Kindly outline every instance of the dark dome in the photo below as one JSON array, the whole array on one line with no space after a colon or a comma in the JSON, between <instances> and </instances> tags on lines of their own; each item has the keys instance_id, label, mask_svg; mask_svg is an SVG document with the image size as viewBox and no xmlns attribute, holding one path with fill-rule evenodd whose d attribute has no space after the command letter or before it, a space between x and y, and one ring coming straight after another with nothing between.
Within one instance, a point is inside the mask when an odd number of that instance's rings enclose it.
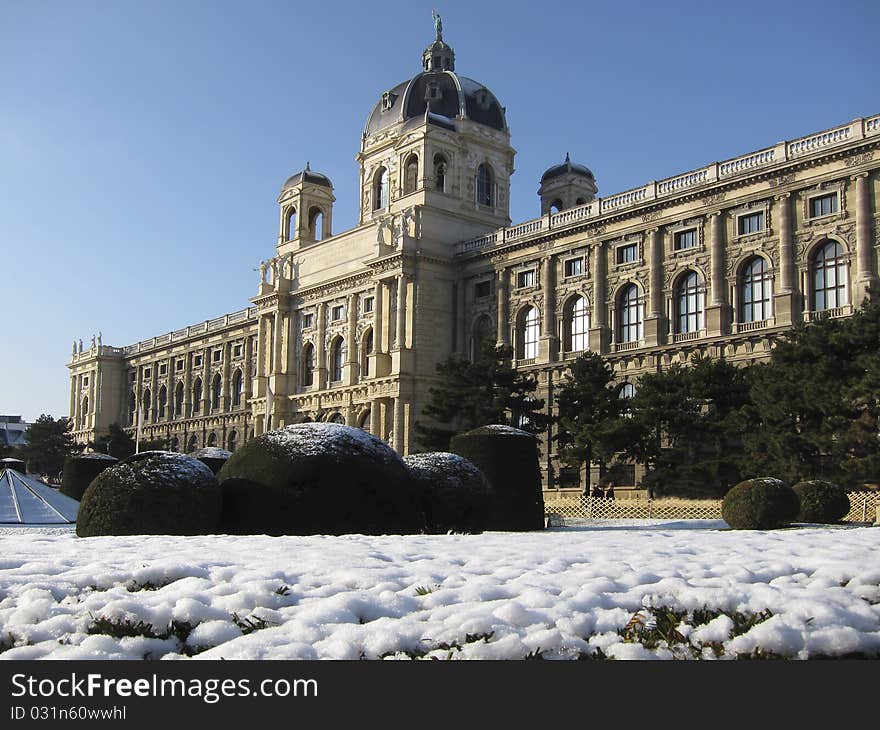
<instances>
[{"instance_id":1,"label":"dark dome","mask_svg":"<svg viewBox=\"0 0 880 730\"><path fill-rule=\"evenodd\" d=\"M471 79L461 76L450 70L421 72L411 79L399 84L384 94L372 110L365 127L365 135L372 135L387 127L416 118L424 118L429 104L427 99L429 87L434 90L430 103L430 111L434 121L448 123L456 119L468 119L500 131L507 131L505 111L491 91L483 85Z\"/></svg>"},{"instance_id":2,"label":"dark dome","mask_svg":"<svg viewBox=\"0 0 880 730\"><path fill-rule=\"evenodd\" d=\"M331 188L333 188L331 180L326 176L320 173L316 172L310 170L309 163L307 162L305 169L289 177L284 183L281 188L282 192L287 189L293 187L303 181Z\"/></svg>"},{"instance_id":3,"label":"dark dome","mask_svg":"<svg viewBox=\"0 0 880 730\"><path fill-rule=\"evenodd\" d=\"M593 174L587 167L571 162L567 152L565 161L561 164L555 165L547 169L541 177L541 183L560 177L567 174L572 174L587 177L593 180L595 179Z\"/></svg>"}]
</instances>

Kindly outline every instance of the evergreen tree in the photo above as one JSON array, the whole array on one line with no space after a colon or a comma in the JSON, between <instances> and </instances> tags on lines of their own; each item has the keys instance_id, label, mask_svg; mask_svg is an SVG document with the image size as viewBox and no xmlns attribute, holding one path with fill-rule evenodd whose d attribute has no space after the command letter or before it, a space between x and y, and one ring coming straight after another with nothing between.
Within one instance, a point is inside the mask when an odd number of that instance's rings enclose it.
<instances>
[{"instance_id":1,"label":"evergreen tree","mask_svg":"<svg viewBox=\"0 0 880 730\"><path fill-rule=\"evenodd\" d=\"M430 401L422 413L431 423L417 423L415 427L418 443L428 451L448 451L451 436L487 424L507 424L536 434L546 428L549 418L542 412L544 401L533 397L538 384L535 379L517 372L511 365L512 348L483 343L474 362L454 355L437 365L437 372L440 380L436 387L429 389Z\"/></svg>"},{"instance_id":2,"label":"evergreen tree","mask_svg":"<svg viewBox=\"0 0 880 730\"><path fill-rule=\"evenodd\" d=\"M80 447L75 444L70 429L70 420L65 418L54 419L51 415L43 414L34 423L29 426L25 434L26 444L19 448L20 457L25 461L30 472L45 474L54 476L60 474L63 468L65 457L79 451Z\"/></svg>"},{"instance_id":3,"label":"evergreen tree","mask_svg":"<svg viewBox=\"0 0 880 730\"><path fill-rule=\"evenodd\" d=\"M118 459L122 459L135 453L135 441L119 424L114 422L108 428L108 433L98 438L89 444L92 449L113 456Z\"/></svg>"}]
</instances>

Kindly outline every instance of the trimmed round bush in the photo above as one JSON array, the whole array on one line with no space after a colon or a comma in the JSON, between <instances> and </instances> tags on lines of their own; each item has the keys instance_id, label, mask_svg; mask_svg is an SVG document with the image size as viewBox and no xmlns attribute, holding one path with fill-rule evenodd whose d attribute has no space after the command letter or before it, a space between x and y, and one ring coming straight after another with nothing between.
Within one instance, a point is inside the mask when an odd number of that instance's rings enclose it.
<instances>
[{"instance_id":1,"label":"trimmed round bush","mask_svg":"<svg viewBox=\"0 0 880 730\"><path fill-rule=\"evenodd\" d=\"M218 482L210 469L199 461L188 456L171 452L143 452L122 461L101 472L91 483L83 494L77 519L76 530L78 536L158 534L181 535L209 534L217 531L221 508L221 494Z\"/></svg>"},{"instance_id":2,"label":"trimmed round bush","mask_svg":"<svg viewBox=\"0 0 880 730\"><path fill-rule=\"evenodd\" d=\"M97 452L86 454L67 456L64 463L62 482L59 492L80 501L86 489L89 485L101 472L117 463L118 459L106 454Z\"/></svg>"},{"instance_id":3,"label":"trimmed round bush","mask_svg":"<svg viewBox=\"0 0 880 730\"><path fill-rule=\"evenodd\" d=\"M795 492L784 481L771 477L762 477L744 481L731 488L724 497L722 504L722 517L732 529L774 529L793 522L797 518L799 507L799 501Z\"/></svg>"},{"instance_id":4,"label":"trimmed round bush","mask_svg":"<svg viewBox=\"0 0 880 730\"><path fill-rule=\"evenodd\" d=\"M189 455L207 465L212 471L216 475L229 458L232 453L219 447L206 447L190 453Z\"/></svg>"},{"instance_id":5,"label":"trimmed round bush","mask_svg":"<svg viewBox=\"0 0 880 730\"><path fill-rule=\"evenodd\" d=\"M433 452L405 456L404 461L419 492L425 517L425 531L432 534L443 534L450 531L471 533L480 532L486 528L489 506L489 483L478 468L462 456L445 452Z\"/></svg>"},{"instance_id":6,"label":"trimmed round bush","mask_svg":"<svg viewBox=\"0 0 880 730\"><path fill-rule=\"evenodd\" d=\"M502 425L487 425L453 437L450 446L451 451L469 460L484 474L490 486L489 512L486 529L505 531L523 531L544 529L544 508L537 440L533 435L519 429Z\"/></svg>"},{"instance_id":7,"label":"trimmed round bush","mask_svg":"<svg viewBox=\"0 0 880 730\"><path fill-rule=\"evenodd\" d=\"M233 534L304 535L317 534L405 534L422 532L423 517L418 494L402 459L388 444L360 429L333 423L300 423L271 431L247 442L232 455L218 474L223 494L222 531Z\"/></svg>"},{"instance_id":8,"label":"trimmed round bush","mask_svg":"<svg viewBox=\"0 0 880 730\"><path fill-rule=\"evenodd\" d=\"M850 512L850 503L848 495L838 486L831 482L820 480L806 480L795 484L792 488L799 498L800 508L797 518L797 522L820 523L837 523Z\"/></svg>"}]
</instances>

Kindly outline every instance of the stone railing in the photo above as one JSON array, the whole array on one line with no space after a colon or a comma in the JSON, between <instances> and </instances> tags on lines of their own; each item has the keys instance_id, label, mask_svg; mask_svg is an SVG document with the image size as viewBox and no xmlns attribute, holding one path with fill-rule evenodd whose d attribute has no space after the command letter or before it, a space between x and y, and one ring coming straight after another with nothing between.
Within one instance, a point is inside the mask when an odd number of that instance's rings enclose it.
<instances>
[{"instance_id":1,"label":"stone railing","mask_svg":"<svg viewBox=\"0 0 880 730\"><path fill-rule=\"evenodd\" d=\"M487 234L455 244L454 255L462 255L534 234L575 225L587 220L598 218L603 214L635 208L648 202L712 184L722 179L726 180L812 154L821 154L827 149L880 133L880 114L871 117L857 119L848 124L793 140L684 173L604 198L598 198L585 205L551 214L512 226L500 228Z\"/></svg>"},{"instance_id":2,"label":"stone railing","mask_svg":"<svg viewBox=\"0 0 880 730\"><path fill-rule=\"evenodd\" d=\"M759 330L773 326L775 322L775 318L768 318L768 319L756 321L735 323L735 331L738 333L742 333Z\"/></svg>"},{"instance_id":3,"label":"stone railing","mask_svg":"<svg viewBox=\"0 0 880 730\"><path fill-rule=\"evenodd\" d=\"M121 348L112 348L119 351L119 354L128 355L139 353L170 343L181 341L193 336L199 335L223 329L228 326L257 318L257 307L252 307L173 331L169 333L161 335Z\"/></svg>"},{"instance_id":4,"label":"stone railing","mask_svg":"<svg viewBox=\"0 0 880 730\"><path fill-rule=\"evenodd\" d=\"M705 331L699 330L698 331L679 333L673 333L672 337L672 341L674 344L696 340L705 335Z\"/></svg>"}]
</instances>

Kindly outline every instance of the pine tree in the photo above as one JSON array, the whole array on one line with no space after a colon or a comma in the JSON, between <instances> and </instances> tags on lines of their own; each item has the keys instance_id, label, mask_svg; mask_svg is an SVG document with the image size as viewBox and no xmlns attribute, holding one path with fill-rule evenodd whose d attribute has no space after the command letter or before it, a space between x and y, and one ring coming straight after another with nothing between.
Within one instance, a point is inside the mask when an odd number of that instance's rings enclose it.
<instances>
[{"instance_id":1,"label":"pine tree","mask_svg":"<svg viewBox=\"0 0 880 730\"><path fill-rule=\"evenodd\" d=\"M135 442L133 438L121 428L119 424L114 422L108 428L108 433L98 438L88 445L93 449L112 456L118 459L122 459L135 453Z\"/></svg>"},{"instance_id":2,"label":"pine tree","mask_svg":"<svg viewBox=\"0 0 880 730\"><path fill-rule=\"evenodd\" d=\"M52 475L57 475L61 473L66 457L79 451L80 447L75 444L70 429L70 420L65 418L54 419L51 415L43 414L27 428L25 435L26 444L20 447L21 458L26 461L30 472Z\"/></svg>"},{"instance_id":3,"label":"pine tree","mask_svg":"<svg viewBox=\"0 0 880 730\"><path fill-rule=\"evenodd\" d=\"M535 379L517 372L511 365L512 348L486 343L479 350L477 358L473 361L454 355L437 365L437 372L440 380L436 387L429 389L430 401L422 413L431 422L415 424L418 443L428 451L448 451L451 436L487 424L511 425L536 434L546 428L549 418L542 412L544 401L533 396L538 385Z\"/></svg>"}]
</instances>

